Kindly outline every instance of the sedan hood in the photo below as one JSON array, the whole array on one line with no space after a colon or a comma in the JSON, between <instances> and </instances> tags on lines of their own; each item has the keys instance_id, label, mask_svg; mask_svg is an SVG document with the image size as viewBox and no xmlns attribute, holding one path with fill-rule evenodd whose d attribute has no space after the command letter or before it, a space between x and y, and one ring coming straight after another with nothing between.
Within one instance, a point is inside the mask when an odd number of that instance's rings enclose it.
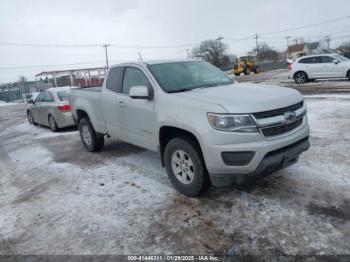
<instances>
[{"instance_id":1,"label":"sedan hood","mask_svg":"<svg viewBox=\"0 0 350 262\"><path fill-rule=\"evenodd\" d=\"M286 107L297 103L303 100L303 96L297 91L293 89L281 87L246 83L233 83L235 84L206 88L201 88L190 91L176 94L180 96L192 99L200 100L204 102L215 103L225 108L228 113L253 113L271 110Z\"/></svg>"}]
</instances>

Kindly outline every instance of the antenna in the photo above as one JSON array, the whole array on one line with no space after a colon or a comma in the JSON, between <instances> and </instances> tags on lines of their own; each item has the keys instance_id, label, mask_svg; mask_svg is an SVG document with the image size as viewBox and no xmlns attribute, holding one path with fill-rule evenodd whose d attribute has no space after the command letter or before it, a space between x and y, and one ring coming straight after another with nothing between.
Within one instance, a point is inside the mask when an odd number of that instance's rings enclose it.
<instances>
[{"instance_id":1,"label":"antenna","mask_svg":"<svg viewBox=\"0 0 350 262\"><path fill-rule=\"evenodd\" d=\"M142 62L142 57L140 52L138 52L140 62Z\"/></svg>"}]
</instances>

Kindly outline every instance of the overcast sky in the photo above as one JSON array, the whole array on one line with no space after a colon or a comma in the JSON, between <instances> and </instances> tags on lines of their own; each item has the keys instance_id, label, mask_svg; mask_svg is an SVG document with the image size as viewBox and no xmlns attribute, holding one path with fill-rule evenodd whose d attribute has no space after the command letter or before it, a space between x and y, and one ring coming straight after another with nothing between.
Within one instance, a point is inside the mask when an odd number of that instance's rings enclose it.
<instances>
[{"instance_id":1,"label":"overcast sky","mask_svg":"<svg viewBox=\"0 0 350 262\"><path fill-rule=\"evenodd\" d=\"M215 39L219 35L224 37L223 41L229 45L229 52L241 55L254 48L255 41L252 34L261 34L259 41L264 41L279 49L286 48L286 36L298 36L311 40L317 40L323 35L329 34L335 38L332 42L333 46L342 41L350 39L350 18L305 29L265 35L263 33L319 23L350 15L350 0L252 0L248 1L220 0L98 0L0 0L0 42L58 45L76 45L93 44L100 45L107 43L116 45L133 46L127 48L109 47L109 59L115 63L126 60L137 60L139 51L144 59L186 58L186 48L191 49L191 45L206 39ZM14 46L0 45L0 82L13 81L21 74L33 80L35 74L41 71L59 69L67 69L83 67L104 66L104 49L100 47L65 48ZM186 45L190 46L171 48L142 48L147 47ZM15 69L12 67L34 67ZM235 41L242 38L248 38L243 41Z\"/></svg>"}]
</instances>

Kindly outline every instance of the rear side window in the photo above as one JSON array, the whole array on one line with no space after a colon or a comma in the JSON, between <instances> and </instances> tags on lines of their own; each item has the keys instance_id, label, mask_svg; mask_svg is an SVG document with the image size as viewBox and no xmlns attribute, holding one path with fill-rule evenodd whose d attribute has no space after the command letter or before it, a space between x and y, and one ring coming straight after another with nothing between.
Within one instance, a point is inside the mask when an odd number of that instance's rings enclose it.
<instances>
[{"instance_id":1,"label":"rear side window","mask_svg":"<svg viewBox=\"0 0 350 262\"><path fill-rule=\"evenodd\" d=\"M124 94L128 94L131 87L134 86L144 86L149 87L151 86L147 78L143 72L140 69L132 67L127 67L125 70L124 78L123 82L122 93Z\"/></svg>"},{"instance_id":2,"label":"rear side window","mask_svg":"<svg viewBox=\"0 0 350 262\"><path fill-rule=\"evenodd\" d=\"M54 100L52 94L48 92L45 92L43 101L41 102L54 102Z\"/></svg>"},{"instance_id":3,"label":"rear side window","mask_svg":"<svg viewBox=\"0 0 350 262\"><path fill-rule=\"evenodd\" d=\"M106 88L117 93L121 93L122 82L124 70L124 67L113 67L115 68L111 68L109 72L106 84Z\"/></svg>"},{"instance_id":4,"label":"rear side window","mask_svg":"<svg viewBox=\"0 0 350 262\"><path fill-rule=\"evenodd\" d=\"M308 64L322 63L321 62L321 57L307 57L309 58L304 58L299 61L299 63Z\"/></svg>"},{"instance_id":5,"label":"rear side window","mask_svg":"<svg viewBox=\"0 0 350 262\"><path fill-rule=\"evenodd\" d=\"M56 93L58 94L57 95L60 101L67 101L69 98L69 93L66 91L60 91Z\"/></svg>"}]
</instances>

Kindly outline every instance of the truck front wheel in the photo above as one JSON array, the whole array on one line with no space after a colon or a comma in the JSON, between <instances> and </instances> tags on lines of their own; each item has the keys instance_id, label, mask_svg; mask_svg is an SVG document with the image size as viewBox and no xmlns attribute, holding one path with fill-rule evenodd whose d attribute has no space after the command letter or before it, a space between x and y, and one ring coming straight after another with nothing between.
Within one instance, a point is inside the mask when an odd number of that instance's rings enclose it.
<instances>
[{"instance_id":1,"label":"truck front wheel","mask_svg":"<svg viewBox=\"0 0 350 262\"><path fill-rule=\"evenodd\" d=\"M164 157L165 167L169 178L171 182L178 191L183 194L190 197L195 197L205 192L210 186L210 180L200 151L192 140L185 137L178 137L180 138L175 138L168 142L165 148Z\"/></svg>"},{"instance_id":2,"label":"truck front wheel","mask_svg":"<svg viewBox=\"0 0 350 262\"><path fill-rule=\"evenodd\" d=\"M95 152L101 150L104 145L104 135L102 134L96 133L89 119L84 118L79 121L79 131L81 140L85 148L90 152Z\"/></svg>"}]
</instances>

